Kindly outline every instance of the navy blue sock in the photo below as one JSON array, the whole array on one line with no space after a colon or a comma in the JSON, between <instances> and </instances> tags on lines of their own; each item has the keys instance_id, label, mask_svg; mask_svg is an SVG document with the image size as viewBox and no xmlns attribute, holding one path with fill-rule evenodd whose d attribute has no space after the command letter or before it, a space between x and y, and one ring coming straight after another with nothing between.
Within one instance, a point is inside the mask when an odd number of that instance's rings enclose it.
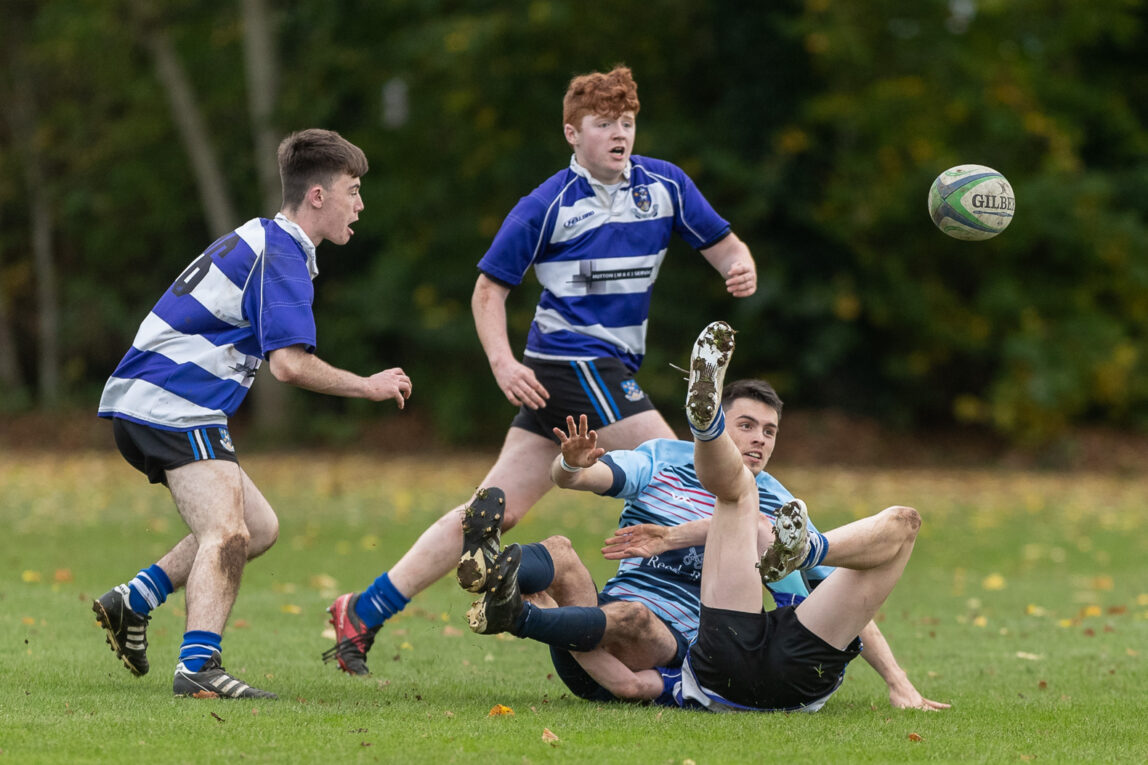
<instances>
[{"instance_id":1,"label":"navy blue sock","mask_svg":"<svg viewBox=\"0 0 1148 765\"><path fill-rule=\"evenodd\" d=\"M221 635L213 632L192 630L185 632L181 647L179 660L189 672L199 672L214 652L221 652Z\"/></svg>"},{"instance_id":2,"label":"navy blue sock","mask_svg":"<svg viewBox=\"0 0 1148 765\"><path fill-rule=\"evenodd\" d=\"M357 600L354 609L355 613L366 627L371 628L378 627L389 618L404 608L411 600L396 589L390 580L388 572L384 572L365 590L361 594Z\"/></svg>"},{"instance_id":3,"label":"navy blue sock","mask_svg":"<svg viewBox=\"0 0 1148 765\"><path fill-rule=\"evenodd\" d=\"M531 603L525 603L523 611L511 632L519 637L530 638L557 647L575 651L589 651L599 646L606 628L606 616L600 608L570 606L555 608L540 608Z\"/></svg>"},{"instance_id":4,"label":"navy blue sock","mask_svg":"<svg viewBox=\"0 0 1148 765\"><path fill-rule=\"evenodd\" d=\"M533 543L521 546L522 556L518 574L518 583L522 594L531 594L545 591L553 582L555 570L553 559L548 549L541 543Z\"/></svg>"},{"instance_id":5,"label":"navy blue sock","mask_svg":"<svg viewBox=\"0 0 1148 765\"><path fill-rule=\"evenodd\" d=\"M147 568L141 570L138 575L127 583L130 591L129 600L129 607L137 614L146 615L165 601L168 595L172 594L174 589L167 574L155 563Z\"/></svg>"}]
</instances>

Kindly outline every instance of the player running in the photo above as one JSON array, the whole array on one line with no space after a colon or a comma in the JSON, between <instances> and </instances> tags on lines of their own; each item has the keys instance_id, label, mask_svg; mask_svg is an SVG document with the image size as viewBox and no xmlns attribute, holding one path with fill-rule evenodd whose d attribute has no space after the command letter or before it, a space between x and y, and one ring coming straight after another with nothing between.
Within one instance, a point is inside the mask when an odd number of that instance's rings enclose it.
<instances>
[{"instance_id":1,"label":"player running","mask_svg":"<svg viewBox=\"0 0 1148 765\"><path fill-rule=\"evenodd\" d=\"M273 220L254 218L215 242L186 269L144 319L129 350L106 384L98 415L112 420L116 444L127 461L155 483L165 484L191 533L157 562L98 598L92 607L113 651L136 677L149 672L146 630L151 612L178 588L186 586L186 627L173 680L175 696L275 698L273 694L249 686L221 667L222 633L235 600L245 563L269 549L278 536L278 520L272 508L239 464L227 424L244 399L264 358L278 380L326 394L380 401L394 399L401 409L411 392L411 380L397 367L365 377L331 366L315 356L316 331L312 308L317 246L324 240L345 245L363 208L359 180L369 167L362 151L333 131L311 129L289 135L278 147L278 160L283 188L283 208Z\"/></svg>"}]
</instances>

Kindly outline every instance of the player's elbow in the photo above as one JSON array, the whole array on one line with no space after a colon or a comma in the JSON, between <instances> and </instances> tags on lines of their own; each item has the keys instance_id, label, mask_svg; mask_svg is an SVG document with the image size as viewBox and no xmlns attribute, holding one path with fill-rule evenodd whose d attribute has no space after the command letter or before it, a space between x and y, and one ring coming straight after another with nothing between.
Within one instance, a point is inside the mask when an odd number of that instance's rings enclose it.
<instances>
[{"instance_id":1,"label":"player's elbow","mask_svg":"<svg viewBox=\"0 0 1148 765\"><path fill-rule=\"evenodd\" d=\"M303 358L305 354L298 346L274 350L268 355L268 367L273 377L280 382L288 384L295 384L301 374Z\"/></svg>"}]
</instances>

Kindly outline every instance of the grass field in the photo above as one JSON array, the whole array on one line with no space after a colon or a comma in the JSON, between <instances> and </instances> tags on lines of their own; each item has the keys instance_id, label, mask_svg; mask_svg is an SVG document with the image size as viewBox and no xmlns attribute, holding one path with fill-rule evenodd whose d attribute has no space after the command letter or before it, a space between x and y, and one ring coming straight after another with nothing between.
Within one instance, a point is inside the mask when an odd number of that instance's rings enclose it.
<instances>
[{"instance_id":1,"label":"grass field","mask_svg":"<svg viewBox=\"0 0 1148 765\"><path fill-rule=\"evenodd\" d=\"M819 527L829 528L897 502L918 507L925 522L906 575L878 619L899 660L924 695L954 704L942 713L893 710L878 676L860 660L851 667L842 690L816 715L718 715L626 705L595 705L573 698L550 672L546 649L530 641L474 636L463 618L470 599L448 578L421 595L382 631L370 656L373 676L352 679L321 663L327 604L341 592L361 589L400 555L430 521L468 495L490 459L252 456L243 463L281 515L278 546L249 567L224 640L226 667L282 698L270 702L176 700L171 696L171 673L183 629L182 595L173 596L154 616L149 634L152 673L133 679L108 650L90 612L90 599L157 559L184 531L165 491L149 486L114 453L22 456L0 450L0 572L0 762L556 762L722 763L727 762L1148 762L1148 671L1148 484L1142 477L993 471L917 471L778 468L774 474L807 502ZM582 494L552 492L506 540L529 542L559 531L571 537L601 583L613 568L595 555L621 509L616 502ZM512 708L514 715L490 716L496 703Z\"/></svg>"}]
</instances>

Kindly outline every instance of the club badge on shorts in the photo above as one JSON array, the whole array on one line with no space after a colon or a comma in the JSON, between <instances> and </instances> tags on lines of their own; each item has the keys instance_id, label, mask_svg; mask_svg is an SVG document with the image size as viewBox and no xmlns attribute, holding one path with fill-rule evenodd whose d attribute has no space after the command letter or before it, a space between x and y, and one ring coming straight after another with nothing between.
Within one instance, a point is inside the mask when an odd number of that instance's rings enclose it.
<instances>
[{"instance_id":1,"label":"club badge on shorts","mask_svg":"<svg viewBox=\"0 0 1148 765\"><path fill-rule=\"evenodd\" d=\"M228 428L219 428L219 440L221 447L230 452L234 452L235 450Z\"/></svg>"},{"instance_id":2,"label":"club badge on shorts","mask_svg":"<svg viewBox=\"0 0 1148 765\"><path fill-rule=\"evenodd\" d=\"M633 402L638 401L644 398L645 394L635 380L623 380L621 386L624 397L629 401Z\"/></svg>"}]
</instances>

